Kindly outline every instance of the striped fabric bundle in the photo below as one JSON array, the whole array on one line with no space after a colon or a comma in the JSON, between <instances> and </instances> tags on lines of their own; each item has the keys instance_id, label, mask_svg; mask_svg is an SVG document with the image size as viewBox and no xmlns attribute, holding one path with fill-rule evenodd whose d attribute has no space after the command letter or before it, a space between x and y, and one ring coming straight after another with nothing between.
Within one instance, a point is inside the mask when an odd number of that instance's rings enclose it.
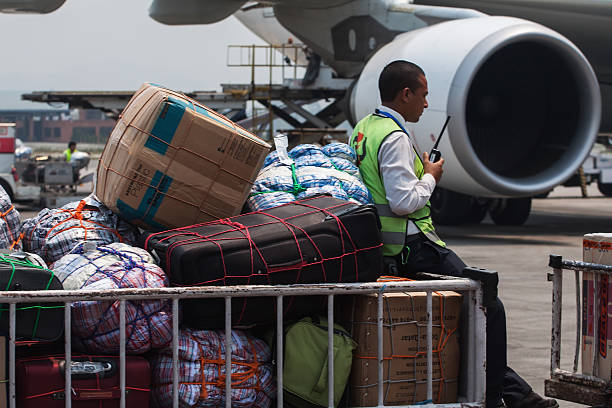
<instances>
[{"instance_id":1,"label":"striped fabric bundle","mask_svg":"<svg viewBox=\"0 0 612 408\"><path fill-rule=\"evenodd\" d=\"M78 289L99 290L122 288L159 288L168 286L168 279L164 272L155 264L152 258L145 250L118 243L100 246L92 250L87 250L88 243L81 243L76 246L73 251L56 262L54 272L66 289L74 290ZM72 303L72 328L77 344L89 352L118 353L120 345L119 308L119 301L80 301ZM146 352L153 348L165 347L172 339L172 321L171 306L168 300L126 301L126 349L128 353L137 354Z\"/></svg>"},{"instance_id":2,"label":"striped fabric bundle","mask_svg":"<svg viewBox=\"0 0 612 408\"><path fill-rule=\"evenodd\" d=\"M22 246L20 239L21 220L20 215L11 202L9 195L1 186L0 189L0 249L6 249L21 250Z\"/></svg>"},{"instance_id":3,"label":"striped fabric bundle","mask_svg":"<svg viewBox=\"0 0 612 408\"><path fill-rule=\"evenodd\" d=\"M24 250L40 255L49 266L68 253L81 241L90 241L96 246L118 242L131 244L135 242L138 236L138 230L113 213L92 194L79 202L70 203L58 209L44 209L34 218L26 220L22 227Z\"/></svg>"},{"instance_id":4,"label":"striped fabric bundle","mask_svg":"<svg viewBox=\"0 0 612 408\"><path fill-rule=\"evenodd\" d=\"M277 151L271 153L266 159L264 166L253 186L248 202L252 210L262 210L321 194L327 194L339 199L365 204L372 203L371 195L359 177L359 171L355 163L356 158L354 150L348 145L341 143L333 143L323 147L307 144L297 146L288 153L294 164L290 166L280 162Z\"/></svg>"},{"instance_id":5,"label":"striped fabric bundle","mask_svg":"<svg viewBox=\"0 0 612 408\"><path fill-rule=\"evenodd\" d=\"M179 406L184 407L216 407L225 405L225 336L223 331L198 330L186 329L181 331L179 338ZM268 407L276 393L271 362L271 352L266 342L255 338L243 331L232 330L231 379L232 386L231 407ZM172 407L172 349L169 347L160 351L152 360L153 377L153 398L159 407Z\"/></svg>"}]
</instances>

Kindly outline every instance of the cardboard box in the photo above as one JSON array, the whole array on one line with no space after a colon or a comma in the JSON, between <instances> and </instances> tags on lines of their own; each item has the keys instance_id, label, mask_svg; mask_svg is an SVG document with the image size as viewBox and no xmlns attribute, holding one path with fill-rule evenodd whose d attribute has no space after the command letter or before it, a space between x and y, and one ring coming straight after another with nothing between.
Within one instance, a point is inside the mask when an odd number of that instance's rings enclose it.
<instances>
[{"instance_id":1,"label":"cardboard box","mask_svg":"<svg viewBox=\"0 0 612 408\"><path fill-rule=\"evenodd\" d=\"M127 219L146 229L158 230L179 227L231 216L239 214L266 156L270 149L270 145L222 116L184 95L154 85L145 84L134 95L124 110L106 145L99 162L95 193L104 204Z\"/></svg>"},{"instance_id":2,"label":"cardboard box","mask_svg":"<svg viewBox=\"0 0 612 408\"><path fill-rule=\"evenodd\" d=\"M612 295L612 282L607 275L596 275L585 271L583 275L582 335L582 369L584 374L593 375L609 381L612 377L612 321L610 320ZM583 241L583 261L607 265L612 265L612 233L585 234ZM595 325L598 324L598 337L594 339ZM596 281L598 288L596 297L594 291Z\"/></svg>"},{"instance_id":3,"label":"cardboard box","mask_svg":"<svg viewBox=\"0 0 612 408\"><path fill-rule=\"evenodd\" d=\"M421 292L385 294L383 310L384 315L383 352L384 360L383 364L385 405L406 405L422 402L427 399L427 335L426 292ZM462 300L462 296L456 292L442 291L433 294L433 398L435 403L449 403L457 401L460 356L457 331ZM351 326L353 338L359 344L355 350L349 385L349 406L354 407L377 406L378 397L377 332L377 295L355 296Z\"/></svg>"}]
</instances>

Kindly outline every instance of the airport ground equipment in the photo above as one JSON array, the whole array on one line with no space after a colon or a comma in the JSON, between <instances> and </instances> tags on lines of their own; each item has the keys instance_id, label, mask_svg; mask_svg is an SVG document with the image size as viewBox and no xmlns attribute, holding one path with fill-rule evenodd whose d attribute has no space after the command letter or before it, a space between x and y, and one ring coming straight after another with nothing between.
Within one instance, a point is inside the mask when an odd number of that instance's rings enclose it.
<instances>
[{"instance_id":1,"label":"airport ground equipment","mask_svg":"<svg viewBox=\"0 0 612 408\"><path fill-rule=\"evenodd\" d=\"M402 292L427 292L427 322L426 326L427 360L427 397L431 400L433 393L432 379L433 373L432 292L450 290L463 293L467 298L466 325L467 333L462 352L467 358L462 376L464 385L460 394L460 402L450 404L428 405L449 408L469 408L484 407L486 350L485 314L482 304L483 291L479 282L468 279L452 279L396 282L375 282L369 283L266 286L181 287L149 289L127 289L92 291L60 291L28 292L6 291L0 292L0 303L8 304L9 330L8 353L8 368L9 408L16 408L16 372L15 368L16 310L28 303L65 303L65 395L70 395L73 382L71 370L74 354L71 345L71 302L87 300L103 300L111 298L120 301L120 327L121 343L118 366L120 381L120 407L126 407L126 302L135 299L167 299L171 301L173 313L173 339L172 343L173 373L173 407L178 407L179 368L179 300L188 299L217 298L225 301L226 373L231 371L231 331L232 299L238 297L273 297L277 303L276 315L277 407L283 407L282 365L283 357L283 298L287 296L323 296L327 300L328 342L333 342L334 302L337 295L364 294L373 293L378 295L377 332L378 348L378 380L377 391L379 406L383 406L384 391L383 374L383 294ZM328 347L328 368L329 406L333 408L334 392L334 347ZM226 376L225 395L231 395L232 377ZM65 399L65 407L70 408L73 400ZM231 399L227 399L226 407L230 407Z\"/></svg>"},{"instance_id":2,"label":"airport ground equipment","mask_svg":"<svg viewBox=\"0 0 612 408\"><path fill-rule=\"evenodd\" d=\"M13 167L13 178L16 192L24 190L32 193L25 197L16 196L16 201L33 203L45 207L60 207L69 202L78 201L83 198L82 194L77 194L77 186L87 182L93 182L93 173L80 177L81 170L86 169L90 160L89 155L83 152L78 153L83 153L78 160L67 162L61 158L48 155L38 155L14 161Z\"/></svg>"},{"instance_id":3,"label":"airport ground equipment","mask_svg":"<svg viewBox=\"0 0 612 408\"><path fill-rule=\"evenodd\" d=\"M15 123L0 123L0 185L7 193L13 202L40 204L44 207L59 207L69 202L81 200L82 195L76 195L77 186L86 182L93 182L93 174L80 177L80 170L87 168L90 160L89 154L78 151L73 154L73 161L65 162L62 158L45 155L32 156L31 152L17 157L15 151L18 144L15 134ZM22 150L26 147L21 143Z\"/></svg>"},{"instance_id":4,"label":"airport ground equipment","mask_svg":"<svg viewBox=\"0 0 612 408\"><path fill-rule=\"evenodd\" d=\"M16 123L0 123L0 185L10 197L11 201L31 200L39 197L39 188L31 188L22 186L18 183L16 170L14 166L15 162L15 154L16 138L15 140L16 127Z\"/></svg>"},{"instance_id":5,"label":"airport ground equipment","mask_svg":"<svg viewBox=\"0 0 612 408\"><path fill-rule=\"evenodd\" d=\"M583 312L580 294L582 278L581 273L589 272L602 276L612 276L612 266L569 260L564 260L560 255L550 255L549 264L553 271L548 274L548 280L553 282L552 295L552 318L550 378L545 381L545 395L551 397L596 407L610 407L612 403L612 388L609 382L600 378L579 373L579 366L581 350L583 317ZM561 336L563 280L563 271L574 271L576 291L576 330L575 347L572 370L561 369ZM593 338L597 339L600 328L598 324L593 324ZM598 281L594 280L593 294L599 293ZM598 323L598 315L593 315L593 321ZM593 307L593 314L598 313L598 307ZM595 352L595 357L599 354Z\"/></svg>"}]
</instances>

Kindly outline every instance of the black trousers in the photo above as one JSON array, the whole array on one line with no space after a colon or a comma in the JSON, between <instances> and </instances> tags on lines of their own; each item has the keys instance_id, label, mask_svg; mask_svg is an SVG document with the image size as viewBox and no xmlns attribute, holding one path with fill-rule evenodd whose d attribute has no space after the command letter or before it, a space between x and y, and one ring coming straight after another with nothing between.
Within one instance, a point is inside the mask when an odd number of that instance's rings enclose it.
<instances>
[{"instance_id":1,"label":"black trousers","mask_svg":"<svg viewBox=\"0 0 612 408\"><path fill-rule=\"evenodd\" d=\"M486 312L487 335L486 356L487 367L486 372L486 408L494 408L499 406L502 398L507 406L511 407L526 396L532 389L518 374L507 365L507 346L505 309L501 300L497 298L495 304L487 307ZM466 264L450 249L441 247L430 241L421 233L406 243L407 249L403 255L398 255L396 259L399 272L407 277L416 272L424 272L461 277Z\"/></svg>"}]
</instances>

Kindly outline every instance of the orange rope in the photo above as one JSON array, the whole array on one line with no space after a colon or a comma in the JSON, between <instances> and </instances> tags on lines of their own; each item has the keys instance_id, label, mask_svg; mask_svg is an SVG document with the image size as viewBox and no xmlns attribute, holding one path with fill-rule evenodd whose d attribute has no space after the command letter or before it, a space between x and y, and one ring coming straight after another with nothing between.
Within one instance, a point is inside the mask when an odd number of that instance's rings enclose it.
<instances>
[{"instance_id":1,"label":"orange rope","mask_svg":"<svg viewBox=\"0 0 612 408\"><path fill-rule=\"evenodd\" d=\"M6 217L10 212L14 210L14 205L11 205L9 209L3 213L0 213L0 217L4 220L7 226L7 230L10 236L10 240L12 241L12 246L8 249L13 249L13 248L19 241L16 242L12 232L10 228L9 227L9 223Z\"/></svg>"},{"instance_id":2,"label":"orange rope","mask_svg":"<svg viewBox=\"0 0 612 408\"><path fill-rule=\"evenodd\" d=\"M12 250L13 250L15 246L17 246L22 239L23 239L24 235L23 231L22 234L21 232L15 241L14 239L9 249Z\"/></svg>"},{"instance_id":3,"label":"orange rope","mask_svg":"<svg viewBox=\"0 0 612 408\"><path fill-rule=\"evenodd\" d=\"M193 341L195 341L200 349L200 361L201 382L182 382L179 384L188 385L201 385L200 399L208 399L208 393L205 386L209 385L224 390L226 378L226 375L222 374L221 368L225 366L225 361L221 353L221 348L217 349L218 355L218 359L208 359L204 358L204 351L202 346L198 340L190 336ZM253 362L232 361L231 366L248 367L248 371L241 373L231 373L230 376L232 388L241 389L252 389L259 392L261 388L257 382L255 386L240 386L254 377L257 378L257 373L260 367L256 350L251 341L248 339L254 360ZM215 365L217 368L217 379L207 383L205 373L205 364Z\"/></svg>"},{"instance_id":4,"label":"orange rope","mask_svg":"<svg viewBox=\"0 0 612 408\"><path fill-rule=\"evenodd\" d=\"M444 321L444 304L443 300L444 296L441 292L433 291L439 297L440 320L440 334L436 348L432 350L432 356L437 353L440 372L440 379L438 389L437 401L441 399L443 390L443 386L446 379L442 362L442 353L451 337L456 332L456 328L451 330L450 329L446 329ZM383 275L378 278L376 282L390 282L415 281L411 279L394 276L389 276ZM413 355L399 355L393 354L387 357L383 357L383 360L390 360L402 358L416 358L427 354L427 351L420 351ZM360 359L378 359L378 357L356 355L355 358Z\"/></svg>"},{"instance_id":5,"label":"orange rope","mask_svg":"<svg viewBox=\"0 0 612 408\"><path fill-rule=\"evenodd\" d=\"M123 242L123 239L117 231L97 222L89 220L84 220L82 211L86 205L86 201L81 200L75 210L67 209L59 209L58 213L67 213L71 216L60 222L51 228L50 228L45 237L45 239L49 237L53 230L73 219L79 220L79 225L72 226L56 231L56 233L64 232L76 228L80 228L84 230L84 235L83 239L87 240L87 231L105 230L111 232L119 238L119 242ZM84 224L84 221L99 227L100 228L93 227L89 227ZM92 211L97 211L99 210L93 207Z\"/></svg>"}]
</instances>

